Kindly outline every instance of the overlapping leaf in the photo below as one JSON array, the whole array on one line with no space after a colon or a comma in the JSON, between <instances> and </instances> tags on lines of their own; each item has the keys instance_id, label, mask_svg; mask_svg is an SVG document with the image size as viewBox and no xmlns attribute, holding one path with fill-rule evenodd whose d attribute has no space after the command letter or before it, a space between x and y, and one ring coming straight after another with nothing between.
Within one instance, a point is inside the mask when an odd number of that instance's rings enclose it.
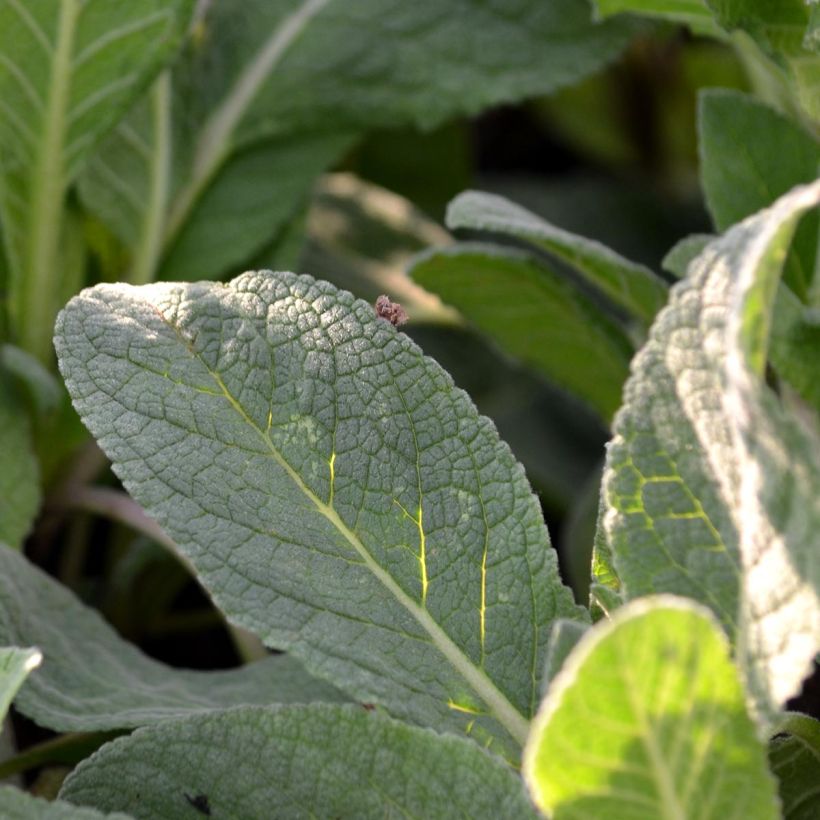
<instances>
[{"instance_id":1,"label":"overlapping leaf","mask_svg":"<svg viewBox=\"0 0 820 820\"><path fill-rule=\"evenodd\" d=\"M429 128L456 114L473 114L490 105L548 92L571 82L617 56L635 29L629 20L593 25L587 0L556 0L548 4L531 0L503 9L472 0L442 3L424 0L407 5L399 0L301 0L243 0L208 4L172 80L152 91L152 98L124 122L100 155L93 172L82 185L85 201L122 234L136 237L134 281L150 281L166 253L171 250L163 275L178 278L177 268L190 270L204 250L196 240L208 232L211 219L229 217L238 202L258 201L256 218L241 226L204 270L243 262L259 251L300 207L313 178L336 159L353 137L372 127L414 124ZM249 162L255 163L254 178L248 182L246 174ZM240 183L249 188L237 195Z\"/></svg>"},{"instance_id":2,"label":"overlapping leaf","mask_svg":"<svg viewBox=\"0 0 820 820\"><path fill-rule=\"evenodd\" d=\"M715 22L705 0L594 0L598 13L603 17L621 13L631 13L671 21L689 26L694 33L713 36L720 36L722 32Z\"/></svg>"},{"instance_id":3,"label":"overlapping leaf","mask_svg":"<svg viewBox=\"0 0 820 820\"><path fill-rule=\"evenodd\" d=\"M286 656L273 657L236 670L213 672L198 672L172 669L145 656L135 647L122 640L94 611L84 607L70 592L29 563L26 559L4 546L0 550L0 643L37 646L46 660L17 695L15 706L42 725L57 730L81 731L131 727L162 721L174 716L240 704L286 703L340 699L340 694L331 687L310 677L295 660Z\"/></svg>"},{"instance_id":4,"label":"overlapping leaf","mask_svg":"<svg viewBox=\"0 0 820 820\"><path fill-rule=\"evenodd\" d=\"M522 741L536 700L550 622L558 616L583 617L560 580L540 512L523 472L493 428L439 366L363 302L309 277L262 272L245 274L228 285L99 286L72 300L59 319L56 342L61 368L77 408L130 492L170 533L224 613L275 647L291 649L313 670L363 701L383 704L394 714L416 722Z\"/></svg>"},{"instance_id":5,"label":"overlapping leaf","mask_svg":"<svg viewBox=\"0 0 820 820\"><path fill-rule=\"evenodd\" d=\"M381 715L355 707L312 706L275 709L245 708L158 725L108 744L76 769L66 782L60 796L73 802L133 812L141 816L185 819L194 815L191 804L196 800L215 817L301 818L306 817L484 817L536 820L519 776L502 762L468 742L396 722ZM244 762L226 777L225 760L240 759Z\"/></svg>"},{"instance_id":6,"label":"overlapping leaf","mask_svg":"<svg viewBox=\"0 0 820 820\"><path fill-rule=\"evenodd\" d=\"M669 307L659 314L648 342L633 363L633 374L626 386L624 406L616 418L604 481L605 507L601 536L613 554L615 568L628 598L662 590L691 596L712 608L729 631L758 710L769 715L797 691L820 645L820 611L816 537L820 524L817 418L801 422L784 408L762 380L778 276L798 217L820 199L820 182L786 195L770 208L736 226L692 262L686 279L674 288Z\"/></svg>"},{"instance_id":7,"label":"overlapping leaf","mask_svg":"<svg viewBox=\"0 0 820 820\"><path fill-rule=\"evenodd\" d=\"M26 649L13 646L2 646L0 650L0 725L4 719L11 702L28 674L42 662L42 653L37 649L32 648Z\"/></svg>"},{"instance_id":8,"label":"overlapping leaf","mask_svg":"<svg viewBox=\"0 0 820 820\"><path fill-rule=\"evenodd\" d=\"M64 194L94 145L134 100L177 43L188 21L193 0L147 0L141 3L110 3L103 0L3 0L0 4L0 199L5 244L11 264L10 306L14 328L22 346L44 359L50 355L50 328L57 311L59 295L48 285L57 265Z\"/></svg>"},{"instance_id":9,"label":"overlapping leaf","mask_svg":"<svg viewBox=\"0 0 820 820\"><path fill-rule=\"evenodd\" d=\"M452 305L508 352L591 405L605 419L609 421L620 403L622 386L627 376L632 347L625 334L594 302L546 264L529 254L500 246L463 243L426 254L415 261L410 272L414 279Z\"/></svg>"},{"instance_id":10,"label":"overlapping leaf","mask_svg":"<svg viewBox=\"0 0 820 820\"><path fill-rule=\"evenodd\" d=\"M586 820L678 818L776 820L779 816L774 778L767 768L765 750L745 706L743 689L729 654L729 645L710 612L693 602L671 596L658 596L627 604L608 621L601 621L580 640L551 686L535 720L525 753L524 774L537 805L555 819L574 818Z\"/></svg>"},{"instance_id":11,"label":"overlapping leaf","mask_svg":"<svg viewBox=\"0 0 820 820\"><path fill-rule=\"evenodd\" d=\"M596 289L640 323L647 326L667 299L667 285L645 266L630 261L598 242L560 229L521 207L497 195L469 191L460 195L449 204L447 215L447 226L452 229L464 228L501 234L524 240L545 250L570 266Z\"/></svg>"},{"instance_id":12,"label":"overlapping leaf","mask_svg":"<svg viewBox=\"0 0 820 820\"><path fill-rule=\"evenodd\" d=\"M4 820L131 820L131 815L126 815L118 812L113 814L103 813L91 808L78 807L64 801L50 801L32 795L10 786L0 786L0 809Z\"/></svg>"},{"instance_id":13,"label":"overlapping leaf","mask_svg":"<svg viewBox=\"0 0 820 820\"><path fill-rule=\"evenodd\" d=\"M806 715L792 713L778 727L779 731L769 744L769 764L779 783L779 790L784 820L812 820L820 814L820 722Z\"/></svg>"}]
</instances>

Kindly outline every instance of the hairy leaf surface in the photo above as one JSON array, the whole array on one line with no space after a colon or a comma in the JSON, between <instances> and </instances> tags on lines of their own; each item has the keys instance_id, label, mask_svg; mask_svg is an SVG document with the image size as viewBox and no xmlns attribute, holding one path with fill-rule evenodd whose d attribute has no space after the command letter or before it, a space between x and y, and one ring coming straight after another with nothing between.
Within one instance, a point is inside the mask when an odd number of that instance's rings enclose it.
<instances>
[{"instance_id":1,"label":"hairy leaf surface","mask_svg":"<svg viewBox=\"0 0 820 820\"><path fill-rule=\"evenodd\" d=\"M556 616L583 617L560 580L538 505L520 468L493 428L439 366L362 301L310 277L260 272L245 274L229 284L99 286L76 297L61 314L56 338L61 368L77 408L129 490L172 536L224 613L275 647L292 650L313 670L363 701L384 704L394 714L415 721L522 739L535 704L549 625Z\"/></svg>"},{"instance_id":2,"label":"hairy leaf surface","mask_svg":"<svg viewBox=\"0 0 820 820\"><path fill-rule=\"evenodd\" d=\"M112 814L100 812L95 809L79 807L64 801L50 801L32 795L10 786L0 786L0 809L4 820L131 820L132 815L128 815L117 812Z\"/></svg>"},{"instance_id":3,"label":"hairy leaf surface","mask_svg":"<svg viewBox=\"0 0 820 820\"><path fill-rule=\"evenodd\" d=\"M712 36L721 36L722 32L715 22L705 0L594 0L599 14L604 18L621 13L632 13L670 21L689 26L695 33Z\"/></svg>"},{"instance_id":4,"label":"hairy leaf surface","mask_svg":"<svg viewBox=\"0 0 820 820\"><path fill-rule=\"evenodd\" d=\"M468 191L455 198L449 205L447 213L447 226L452 229L464 228L508 235L525 240L544 249L573 268L593 286L617 305L627 310L631 315L647 327L667 298L667 285L645 266L630 261L598 242L557 228L529 211L499 196L480 192Z\"/></svg>"},{"instance_id":5,"label":"hairy leaf surface","mask_svg":"<svg viewBox=\"0 0 820 820\"><path fill-rule=\"evenodd\" d=\"M779 816L775 782L766 765L766 753L744 704L744 695L725 637L709 611L695 603L669 595L638 600L618 610L611 620L598 622L579 642L551 686L535 720L525 753L524 774L537 805L553 818L654 820L678 818L776 820Z\"/></svg>"},{"instance_id":6,"label":"hairy leaf surface","mask_svg":"<svg viewBox=\"0 0 820 820\"><path fill-rule=\"evenodd\" d=\"M628 366L633 349L625 334L592 300L531 254L498 246L462 243L455 246L427 253L415 261L410 271L416 281L458 309L471 321L509 352L589 404L608 422L620 404L622 386L628 374Z\"/></svg>"},{"instance_id":7,"label":"hairy leaf surface","mask_svg":"<svg viewBox=\"0 0 820 820\"><path fill-rule=\"evenodd\" d=\"M816 417L801 422L782 407L763 379L771 318L779 273L797 218L820 198L820 182L782 197L773 207L739 224L709 246L689 266L687 278L674 287L670 305L657 317L648 342L633 362L633 373L625 389L625 404L616 418L604 477L605 511L600 535L612 552L618 576L628 599L656 591L673 591L701 601L717 614L734 642L746 680L760 713L771 714L798 689L820 645L820 608L816 534L820 528L820 468Z\"/></svg>"},{"instance_id":8,"label":"hairy leaf surface","mask_svg":"<svg viewBox=\"0 0 820 820\"><path fill-rule=\"evenodd\" d=\"M81 604L71 593L12 550L0 549L0 643L37 645L45 659L41 668L29 679L14 702L18 709L44 727L66 731L89 731L138 726L185 714L240 704L286 703L341 699L340 692L308 675L296 660L287 656L272 657L233 671L204 672L173 669L146 656L134 646L121 639L97 613Z\"/></svg>"},{"instance_id":9,"label":"hairy leaf surface","mask_svg":"<svg viewBox=\"0 0 820 820\"><path fill-rule=\"evenodd\" d=\"M42 358L50 357L50 329L59 305L59 295L49 286L61 243L62 208L65 192L96 143L129 106L177 44L190 16L193 0L146 0L140 3L111 3L104 0L1 0L0 5L0 213L11 269L10 304L12 324L22 346Z\"/></svg>"},{"instance_id":10,"label":"hairy leaf surface","mask_svg":"<svg viewBox=\"0 0 820 820\"><path fill-rule=\"evenodd\" d=\"M162 724L108 744L76 769L66 782L60 795L73 802L129 811L140 817L192 818L191 799L205 798L213 816L284 818L347 817L379 818L436 817L485 817L536 820L519 776L499 759L461 739L402 724L360 707L322 707L244 708ZM225 759L242 759L244 764L225 777Z\"/></svg>"},{"instance_id":11,"label":"hairy leaf surface","mask_svg":"<svg viewBox=\"0 0 820 820\"><path fill-rule=\"evenodd\" d=\"M779 792L784 820L814 820L820 813L820 722L806 715L791 713L782 723L777 734L770 740L768 752L770 767L779 781Z\"/></svg>"}]
</instances>

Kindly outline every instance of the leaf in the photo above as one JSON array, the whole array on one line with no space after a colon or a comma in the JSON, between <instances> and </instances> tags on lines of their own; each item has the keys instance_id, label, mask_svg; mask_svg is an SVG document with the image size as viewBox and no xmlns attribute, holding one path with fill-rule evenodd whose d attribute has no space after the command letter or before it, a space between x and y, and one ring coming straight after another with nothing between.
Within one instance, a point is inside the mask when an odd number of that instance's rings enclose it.
<instances>
[{"instance_id":1,"label":"leaf","mask_svg":"<svg viewBox=\"0 0 820 820\"><path fill-rule=\"evenodd\" d=\"M722 232L737 222L769 205L798 184L814 181L820 167L820 144L809 134L786 117L747 95L723 89L709 89L700 93L698 121L702 187L716 228ZM785 282L804 300L814 274L819 221L816 213L802 221L795 238L785 272ZM779 161L771 162L775 151Z\"/></svg>"},{"instance_id":2,"label":"leaf","mask_svg":"<svg viewBox=\"0 0 820 820\"><path fill-rule=\"evenodd\" d=\"M593 25L587 0L525 0L513 9L497 9L477 0L459 0L443 5L435 0L418 0L411 5L395 0L347 0L343 3L320 0L242 0L240 14L236 2L208 3L164 97L153 104L148 118L136 112L102 153L99 161L114 172L84 186L85 202L113 226L130 225L129 232L140 236L134 282L150 281L162 257L184 231L194 237L207 232L216 206L228 213L225 189L236 190L240 170L232 156L237 149L267 155L270 164L246 186L242 201L267 189L266 210L275 214L268 227L262 222L245 226L234 256L244 261L273 239L284 215L293 216L316 173L331 165L353 137L369 129L413 124L428 129L458 114L474 114L489 106L551 91L597 69L620 54L635 29L629 20ZM174 182L171 191L160 190L168 183L151 162L159 156L168 158ZM138 133L137 162L123 161L129 136ZM184 260L180 249L172 267L194 268L197 262ZM137 195L147 179L155 179L150 197ZM286 169L288 186L280 192L277 169ZM287 156L273 158L277 147L298 157L289 167ZM185 249L199 255L200 248L189 239ZM158 245L152 242L160 225L165 233ZM222 190L207 196L211 183ZM127 191L128 203L117 195Z\"/></svg>"},{"instance_id":3,"label":"leaf","mask_svg":"<svg viewBox=\"0 0 820 820\"><path fill-rule=\"evenodd\" d=\"M0 540L15 549L19 548L30 530L40 507L41 496L39 470L31 438L31 432L24 405L18 397L6 372L0 366Z\"/></svg>"},{"instance_id":4,"label":"leaf","mask_svg":"<svg viewBox=\"0 0 820 820\"><path fill-rule=\"evenodd\" d=\"M594 0L598 13L602 18L621 13L632 13L670 21L688 26L694 33L716 37L724 36L716 24L705 0Z\"/></svg>"},{"instance_id":5,"label":"leaf","mask_svg":"<svg viewBox=\"0 0 820 820\"><path fill-rule=\"evenodd\" d=\"M77 807L63 801L49 801L32 795L10 786L0 786L0 808L3 814L4 820L105 820L130 820L130 815L118 813L112 814L104 814L94 809Z\"/></svg>"},{"instance_id":6,"label":"leaf","mask_svg":"<svg viewBox=\"0 0 820 820\"><path fill-rule=\"evenodd\" d=\"M809 4L801 0L706 0L718 23L728 31L742 30L748 33L761 49L786 70L797 91L801 105L812 118L816 119L820 111L820 57L813 51L809 29L810 13Z\"/></svg>"},{"instance_id":7,"label":"leaf","mask_svg":"<svg viewBox=\"0 0 820 820\"><path fill-rule=\"evenodd\" d=\"M194 566L204 586L232 621L258 634L267 645L292 651L314 673L326 678L362 702L382 704L394 715L439 728L466 729L489 743L491 736L522 741L535 704L550 622L557 617L585 617L560 582L541 513L522 470L494 430L438 365L375 313L372 306L311 277L265 272L245 274L228 284L98 286L73 299L60 316L56 340L62 372L78 410L133 497L164 527Z\"/></svg>"},{"instance_id":8,"label":"leaf","mask_svg":"<svg viewBox=\"0 0 820 820\"><path fill-rule=\"evenodd\" d=\"M422 286L440 296L444 302L455 306L474 324L497 342L506 351L532 367L552 381L587 402L606 420L610 420L620 403L622 386L627 376L632 347L624 333L587 297L565 279L530 254L500 246L462 243L432 252L419 256L410 267L410 274Z\"/></svg>"},{"instance_id":9,"label":"leaf","mask_svg":"<svg viewBox=\"0 0 820 820\"><path fill-rule=\"evenodd\" d=\"M27 677L42 661L42 654L38 649L34 648L25 649L14 646L0 647L0 726L4 720L9 707L17 692Z\"/></svg>"},{"instance_id":10,"label":"leaf","mask_svg":"<svg viewBox=\"0 0 820 820\"><path fill-rule=\"evenodd\" d=\"M357 707L322 707L242 708L161 724L106 745L74 771L64 785L60 796L77 803L130 810L143 817L186 818L193 816L190 803L199 796L214 816L282 818L323 817L484 817L536 819L517 774L495 757L461 739L411 727ZM233 777L225 777L225 759L244 761Z\"/></svg>"},{"instance_id":11,"label":"leaf","mask_svg":"<svg viewBox=\"0 0 820 820\"><path fill-rule=\"evenodd\" d=\"M57 255L61 248L62 209L66 191L96 143L129 106L175 47L189 19L193 0L147 0L141 3L110 3L103 0L40 0L34 3L17 0L1 0L0 7L0 142L3 151L0 172L0 213L11 265L10 306L12 325L21 346L46 361L51 357L51 329L58 306Z\"/></svg>"},{"instance_id":12,"label":"leaf","mask_svg":"<svg viewBox=\"0 0 820 820\"><path fill-rule=\"evenodd\" d=\"M792 713L781 723L777 734L770 740L768 753L770 766L779 782L779 790L784 820L813 820L820 812L820 723L809 716Z\"/></svg>"},{"instance_id":13,"label":"leaf","mask_svg":"<svg viewBox=\"0 0 820 820\"><path fill-rule=\"evenodd\" d=\"M172 669L143 655L136 647L123 641L94 611L84 606L68 591L16 553L6 548L0 549L0 643L37 644L46 661L21 690L15 704L20 711L43 726L62 731L82 731L132 727L165 720L169 717L245 703L300 702L312 699L336 700L340 696L334 689L309 677L294 659L282 655L231 671L205 672Z\"/></svg>"},{"instance_id":14,"label":"leaf","mask_svg":"<svg viewBox=\"0 0 820 820\"><path fill-rule=\"evenodd\" d=\"M709 611L693 602L668 595L636 601L618 610L610 621L601 621L580 640L550 688L534 722L524 757L524 775L537 806L554 818L603 818L700 818L706 820L741 817L751 820L776 820L779 816L774 780L766 765L766 754L744 705L744 694L723 633Z\"/></svg>"},{"instance_id":15,"label":"leaf","mask_svg":"<svg viewBox=\"0 0 820 820\"><path fill-rule=\"evenodd\" d=\"M596 289L647 327L666 300L668 286L644 266L631 262L598 242L568 232L554 226L521 207L499 196L468 190L449 203L446 223L451 230L462 228L506 235L521 239L544 249L575 270Z\"/></svg>"},{"instance_id":16,"label":"leaf","mask_svg":"<svg viewBox=\"0 0 820 820\"><path fill-rule=\"evenodd\" d=\"M715 237L709 234L693 234L682 239L671 248L662 261L662 268L681 280L685 277L690 262L698 256Z\"/></svg>"},{"instance_id":17,"label":"leaf","mask_svg":"<svg viewBox=\"0 0 820 820\"><path fill-rule=\"evenodd\" d=\"M627 599L663 590L688 596L710 607L721 620L735 646L746 683L762 716L770 715L798 689L820 644L820 620L815 535L820 527L816 433L787 414L762 380L777 277L797 219L820 198L820 183L788 193L771 208L739 224L709 246L689 267L688 277L673 288L669 306L657 317L648 342L633 362L623 407L614 421L603 485L605 511L598 537L614 555L614 566Z\"/></svg>"}]
</instances>

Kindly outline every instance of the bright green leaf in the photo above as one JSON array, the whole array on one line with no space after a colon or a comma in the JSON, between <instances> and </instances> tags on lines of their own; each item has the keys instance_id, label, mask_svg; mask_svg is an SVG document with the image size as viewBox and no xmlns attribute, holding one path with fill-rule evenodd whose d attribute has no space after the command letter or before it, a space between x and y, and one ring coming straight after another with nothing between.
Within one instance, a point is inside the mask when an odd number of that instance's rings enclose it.
<instances>
[{"instance_id":1,"label":"bright green leaf","mask_svg":"<svg viewBox=\"0 0 820 820\"><path fill-rule=\"evenodd\" d=\"M463 243L424 254L413 263L410 273L419 284L440 296L444 302L455 306L475 325L499 343L504 350L532 367L552 381L590 404L608 422L620 404L622 388L633 349L625 334L595 303L573 285L531 254L499 246Z\"/></svg>"},{"instance_id":2,"label":"bright green leaf","mask_svg":"<svg viewBox=\"0 0 820 820\"><path fill-rule=\"evenodd\" d=\"M716 228L722 232L737 222L769 205L798 184L810 182L817 178L820 167L820 144L809 134L788 118L749 96L725 89L711 89L701 92L699 100L699 143L702 187ZM817 213L805 218L798 229L786 267L785 280L803 300L814 276L819 221Z\"/></svg>"},{"instance_id":3,"label":"bright green leaf","mask_svg":"<svg viewBox=\"0 0 820 820\"><path fill-rule=\"evenodd\" d=\"M9 707L17 692L27 677L42 661L42 654L39 649L24 649L12 646L0 647L0 727L4 720Z\"/></svg>"},{"instance_id":4,"label":"bright green leaf","mask_svg":"<svg viewBox=\"0 0 820 820\"><path fill-rule=\"evenodd\" d=\"M11 264L10 305L13 330L21 346L42 360L51 359L51 327L61 299L58 254L63 251L63 208L65 193L100 137L116 122L178 43L190 16L192 0L146 0L140 3L111 3L106 0L0 0L0 213Z\"/></svg>"},{"instance_id":5,"label":"bright green leaf","mask_svg":"<svg viewBox=\"0 0 820 820\"><path fill-rule=\"evenodd\" d=\"M2 367L5 362L0 359L0 540L13 548L19 548L31 528L40 506L41 496L39 470L31 436L31 431L24 403L20 400L9 377Z\"/></svg>"},{"instance_id":6,"label":"bright green leaf","mask_svg":"<svg viewBox=\"0 0 820 820\"><path fill-rule=\"evenodd\" d=\"M66 782L60 796L77 803L132 811L140 816L187 820L194 815L190 802L199 797L215 817L282 818L359 818L462 817L536 820L517 772L472 743L403 724L362 708L321 705L312 707L242 708L157 725L108 744L76 769ZM226 778L225 760L242 760Z\"/></svg>"},{"instance_id":7,"label":"bright green leaf","mask_svg":"<svg viewBox=\"0 0 820 820\"><path fill-rule=\"evenodd\" d=\"M64 801L50 801L34 796L15 788L8 786L0 786L0 811L4 820L130 820L131 816L120 813L104 814L94 809L77 807Z\"/></svg>"},{"instance_id":8,"label":"bright green leaf","mask_svg":"<svg viewBox=\"0 0 820 820\"><path fill-rule=\"evenodd\" d=\"M559 578L539 507L522 470L493 428L440 367L364 302L307 276L260 272L245 274L229 284L99 286L75 298L60 315L56 338L61 368L77 408L133 497L169 532L219 606L233 621L258 634L268 645L292 651L315 673L330 680L361 701L384 704L392 714L422 723L471 731L483 741L495 736L522 742L535 705L550 623L557 617L584 618Z\"/></svg>"},{"instance_id":9,"label":"bright green leaf","mask_svg":"<svg viewBox=\"0 0 820 820\"><path fill-rule=\"evenodd\" d=\"M815 820L820 814L820 722L806 715L792 713L779 725L777 734L770 740L768 752L770 767L778 780L784 820Z\"/></svg>"},{"instance_id":10,"label":"bright green leaf","mask_svg":"<svg viewBox=\"0 0 820 820\"><path fill-rule=\"evenodd\" d=\"M536 804L553 818L656 820L723 820L727 817L741 817L745 820L776 820L779 816L774 779L767 768L765 749L756 736L756 727L746 711L744 693L724 635L709 611L692 602L671 596L660 596L634 602L616 611L611 621L601 621L580 640L553 682L533 724L524 757L524 774Z\"/></svg>"},{"instance_id":11,"label":"bright green leaf","mask_svg":"<svg viewBox=\"0 0 820 820\"><path fill-rule=\"evenodd\" d=\"M613 425L615 436L609 447L604 482L605 511L599 536L613 556L618 578L628 599L663 590L701 600L717 614L735 643L744 676L760 712L769 716L797 691L820 645L819 565L815 558L816 534L820 529L820 448L811 418L804 427L784 410L762 380L777 279L797 218L820 198L820 182L782 197L772 208L744 221L710 245L690 265L687 277L673 289L670 304L657 318L645 347L634 360L623 406Z\"/></svg>"},{"instance_id":12,"label":"bright green leaf","mask_svg":"<svg viewBox=\"0 0 820 820\"><path fill-rule=\"evenodd\" d=\"M631 13L669 21L689 26L695 33L714 37L722 35L721 29L717 26L705 0L594 0L599 15L604 18L621 13Z\"/></svg>"},{"instance_id":13,"label":"bright green leaf","mask_svg":"<svg viewBox=\"0 0 820 820\"><path fill-rule=\"evenodd\" d=\"M521 239L545 250L573 268L594 287L644 325L648 325L667 298L667 285L643 265L631 262L600 243L568 232L554 226L521 207L499 196L473 191L462 193L450 204L447 214L447 225L451 230L462 228L506 235Z\"/></svg>"},{"instance_id":14,"label":"bright green leaf","mask_svg":"<svg viewBox=\"0 0 820 820\"><path fill-rule=\"evenodd\" d=\"M314 699L335 700L341 696L334 689L310 677L293 658L282 655L231 671L203 672L173 669L142 654L138 649L122 640L94 611L84 606L68 591L16 553L6 548L0 549L0 642L37 645L46 661L21 690L14 705L41 725L57 730L84 731L138 726L164 720L173 716L234 705L303 702Z\"/></svg>"}]
</instances>

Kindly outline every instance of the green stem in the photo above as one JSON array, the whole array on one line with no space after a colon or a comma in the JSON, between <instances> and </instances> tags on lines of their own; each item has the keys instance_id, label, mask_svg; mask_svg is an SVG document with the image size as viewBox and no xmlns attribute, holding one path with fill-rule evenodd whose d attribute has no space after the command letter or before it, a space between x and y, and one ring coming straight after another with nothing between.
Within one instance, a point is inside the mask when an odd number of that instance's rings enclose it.
<instances>
[{"instance_id":1,"label":"green stem","mask_svg":"<svg viewBox=\"0 0 820 820\"><path fill-rule=\"evenodd\" d=\"M46 363L51 363L53 326L58 306L59 276L58 250L66 188L66 170L64 166L64 142L67 128L66 117L70 96L71 60L76 23L80 5L79 0L63 0L60 5L60 18L58 24L58 37L51 67L48 103L44 114L42 134L30 180L31 185L25 244L15 318L20 345Z\"/></svg>"}]
</instances>

